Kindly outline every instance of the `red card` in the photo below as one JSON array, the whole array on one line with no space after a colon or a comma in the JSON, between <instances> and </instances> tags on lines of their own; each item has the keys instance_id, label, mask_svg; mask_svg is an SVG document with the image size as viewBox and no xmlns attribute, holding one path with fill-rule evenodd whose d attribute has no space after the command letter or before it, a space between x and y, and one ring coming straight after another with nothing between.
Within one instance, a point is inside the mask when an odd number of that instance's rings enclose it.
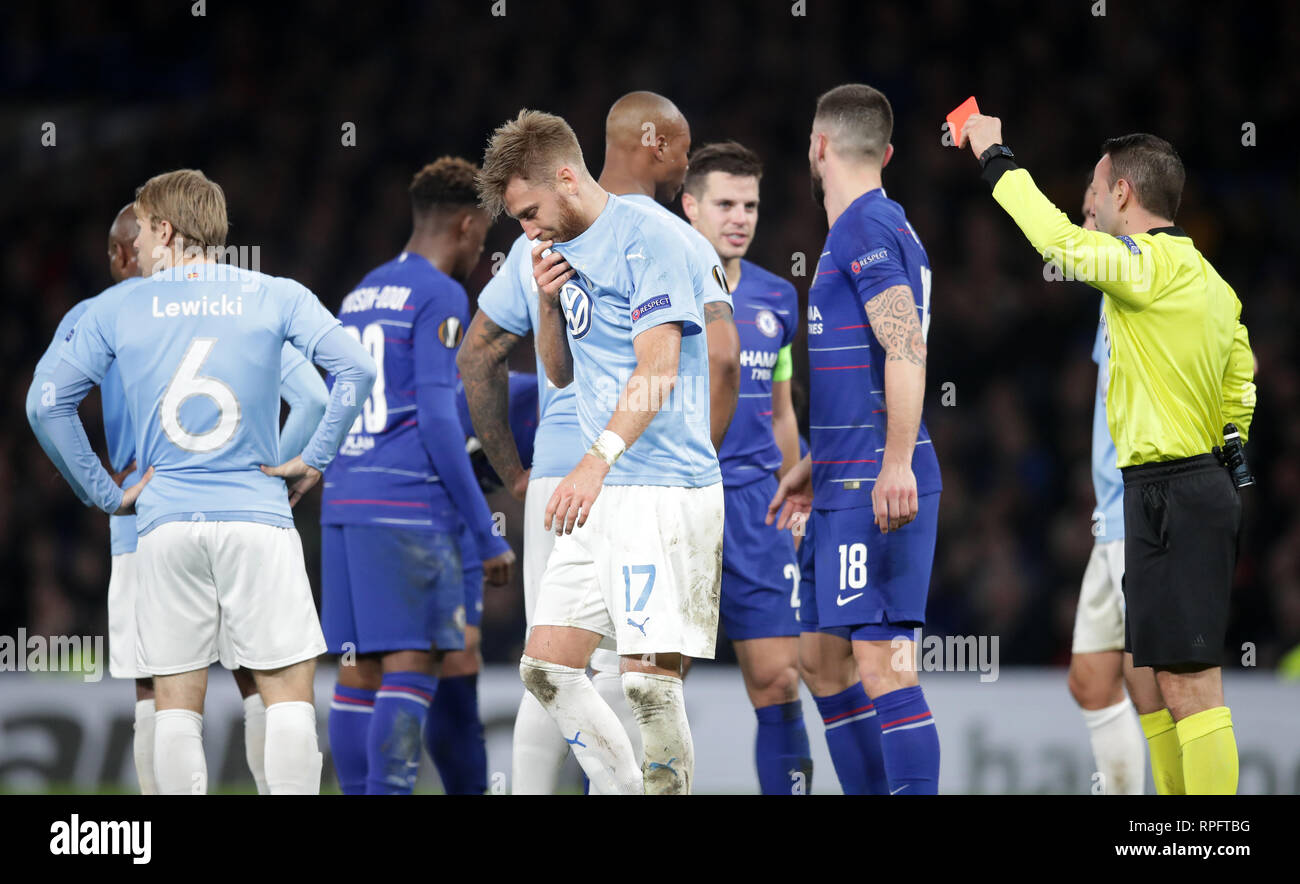
<instances>
[{"instance_id":1,"label":"red card","mask_svg":"<svg viewBox=\"0 0 1300 884\"><path fill-rule=\"evenodd\" d=\"M979 113L979 109L975 97L971 96L963 102L946 117L954 144L959 146L962 127L971 115Z\"/></svg>"}]
</instances>

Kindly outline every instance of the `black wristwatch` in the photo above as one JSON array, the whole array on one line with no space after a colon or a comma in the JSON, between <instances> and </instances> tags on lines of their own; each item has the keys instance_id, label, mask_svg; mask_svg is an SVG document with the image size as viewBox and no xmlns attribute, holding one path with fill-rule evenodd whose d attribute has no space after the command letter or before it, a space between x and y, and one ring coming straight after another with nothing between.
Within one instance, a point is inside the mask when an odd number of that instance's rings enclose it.
<instances>
[{"instance_id":1,"label":"black wristwatch","mask_svg":"<svg viewBox=\"0 0 1300 884\"><path fill-rule=\"evenodd\" d=\"M994 144L980 154L979 160L982 171L992 159L1001 157L1008 159L1014 159L1014 154L1009 147L1003 144Z\"/></svg>"}]
</instances>

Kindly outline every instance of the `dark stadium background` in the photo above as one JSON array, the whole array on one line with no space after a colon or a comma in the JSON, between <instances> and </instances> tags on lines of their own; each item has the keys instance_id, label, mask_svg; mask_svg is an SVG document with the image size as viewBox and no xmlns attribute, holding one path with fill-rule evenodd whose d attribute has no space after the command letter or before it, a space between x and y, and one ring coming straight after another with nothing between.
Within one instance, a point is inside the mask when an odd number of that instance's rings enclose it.
<instances>
[{"instance_id":1,"label":"dark stadium background","mask_svg":"<svg viewBox=\"0 0 1300 884\"><path fill-rule=\"evenodd\" d=\"M66 309L108 285L104 235L115 212L152 173L183 166L200 167L224 186L230 206L232 245L259 247L261 270L302 280L332 309L366 271L397 253L409 232L405 186L416 167L446 152L478 159L490 129L525 106L557 112L574 124L594 173L601 165L604 111L624 91L650 88L674 99L691 122L694 144L734 137L758 151L766 162L758 238L749 256L806 290L825 234L824 216L808 197L807 138L815 97L841 81L866 81L884 90L895 108L895 156L884 177L928 248L935 279L926 414L943 471L944 495L929 613L932 631L1000 635L1003 665L1066 663L1076 593L1091 543L1089 450L1095 369L1089 358L1099 298L1079 284L1044 281L1041 262L989 196L970 154L941 146L945 113L971 93L1005 122L1005 137L1048 194L1074 215L1103 138L1135 130L1154 131L1178 146L1189 173L1179 221L1240 296L1259 366L1259 398L1249 452L1260 485L1249 492L1228 646L1256 642L1261 667L1272 667L1300 641L1300 380L1296 360L1297 150L1287 139L1300 86L1300 6L1108 2L1105 17L1094 17L1091 2L698 2L620 3L507 0L505 17L492 16L492 1L234 4L208 0L200 18L190 4L53 2L0 7L0 147L4 316L0 337L0 633L103 634L109 561L107 519L81 507L37 446L22 412L32 368ZM519 585L487 594L483 646L488 661L516 661L523 633ZM318 494L296 510L314 586L319 584ZM506 218L496 226L469 289L472 299L519 228ZM520 508L495 498L518 542ZM82 408L93 440L102 440L94 401ZM56 124L56 147L41 146L42 124ZM356 123L356 147L341 145L343 123ZM940 404L942 384L955 384L956 405ZM1246 122L1255 124L1258 146L1242 146ZM805 276L791 276L795 252L807 257ZM522 350L513 365L531 371L531 351Z\"/></svg>"}]
</instances>

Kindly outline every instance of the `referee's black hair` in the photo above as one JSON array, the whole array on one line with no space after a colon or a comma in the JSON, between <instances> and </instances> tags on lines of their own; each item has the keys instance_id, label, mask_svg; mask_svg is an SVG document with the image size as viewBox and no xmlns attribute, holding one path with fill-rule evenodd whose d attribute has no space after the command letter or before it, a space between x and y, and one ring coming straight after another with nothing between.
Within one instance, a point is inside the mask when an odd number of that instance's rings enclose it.
<instances>
[{"instance_id":1,"label":"referee's black hair","mask_svg":"<svg viewBox=\"0 0 1300 884\"><path fill-rule=\"evenodd\" d=\"M425 217L437 211L447 212L477 206L479 202L476 185L477 167L472 163L459 157L443 156L425 166L415 173L408 188L414 216Z\"/></svg>"},{"instance_id":2,"label":"referee's black hair","mask_svg":"<svg viewBox=\"0 0 1300 884\"><path fill-rule=\"evenodd\" d=\"M1133 186L1139 204L1158 217L1174 220L1180 205L1182 191L1185 181L1185 170L1179 155L1168 141L1150 134L1136 133L1108 139L1102 146L1102 154L1110 156L1112 164L1108 186L1112 187L1122 177Z\"/></svg>"}]
</instances>

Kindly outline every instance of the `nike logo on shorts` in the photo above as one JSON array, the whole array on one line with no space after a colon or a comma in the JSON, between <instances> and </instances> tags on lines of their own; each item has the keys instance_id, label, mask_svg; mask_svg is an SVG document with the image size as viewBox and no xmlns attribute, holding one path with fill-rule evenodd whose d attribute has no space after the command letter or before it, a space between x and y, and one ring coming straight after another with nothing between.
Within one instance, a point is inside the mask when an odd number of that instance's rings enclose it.
<instances>
[{"instance_id":1,"label":"nike logo on shorts","mask_svg":"<svg viewBox=\"0 0 1300 884\"><path fill-rule=\"evenodd\" d=\"M837 606L843 606L864 595L863 591L846 598L844 598L837 594L836 603L837 601Z\"/></svg>"}]
</instances>

